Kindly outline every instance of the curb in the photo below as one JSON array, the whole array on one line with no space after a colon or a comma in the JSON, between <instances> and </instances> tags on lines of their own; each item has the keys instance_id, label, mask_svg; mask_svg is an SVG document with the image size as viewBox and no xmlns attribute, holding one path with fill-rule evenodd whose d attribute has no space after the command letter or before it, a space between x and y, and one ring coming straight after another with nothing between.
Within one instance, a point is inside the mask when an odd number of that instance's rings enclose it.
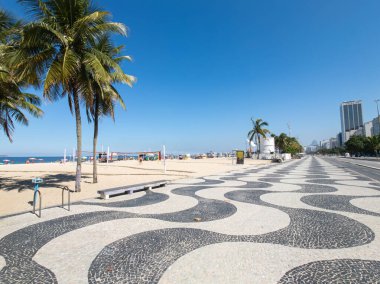
<instances>
[{"instance_id":1,"label":"curb","mask_svg":"<svg viewBox=\"0 0 380 284\"><path fill-rule=\"evenodd\" d=\"M345 162L348 163L359 166L372 169L379 170L380 170L380 168L375 167L361 164L349 162Z\"/></svg>"}]
</instances>

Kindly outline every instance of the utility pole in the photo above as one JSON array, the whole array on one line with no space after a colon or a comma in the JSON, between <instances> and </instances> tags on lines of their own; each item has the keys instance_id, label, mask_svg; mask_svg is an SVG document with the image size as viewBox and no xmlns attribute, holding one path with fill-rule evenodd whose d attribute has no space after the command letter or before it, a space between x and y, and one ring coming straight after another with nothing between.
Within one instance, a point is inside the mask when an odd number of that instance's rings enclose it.
<instances>
[{"instance_id":1,"label":"utility pole","mask_svg":"<svg viewBox=\"0 0 380 284\"><path fill-rule=\"evenodd\" d=\"M291 136L291 128L290 123L287 123L288 130L289 136L290 138Z\"/></svg>"},{"instance_id":2,"label":"utility pole","mask_svg":"<svg viewBox=\"0 0 380 284\"><path fill-rule=\"evenodd\" d=\"M163 156L164 168L164 172L166 175L166 148L164 144L163 147Z\"/></svg>"},{"instance_id":3,"label":"utility pole","mask_svg":"<svg viewBox=\"0 0 380 284\"><path fill-rule=\"evenodd\" d=\"M377 106L378 121L378 125L377 129L378 131L377 135L379 135L380 133L380 121L379 108L378 104L380 100L380 99L376 99L375 102Z\"/></svg>"}]
</instances>

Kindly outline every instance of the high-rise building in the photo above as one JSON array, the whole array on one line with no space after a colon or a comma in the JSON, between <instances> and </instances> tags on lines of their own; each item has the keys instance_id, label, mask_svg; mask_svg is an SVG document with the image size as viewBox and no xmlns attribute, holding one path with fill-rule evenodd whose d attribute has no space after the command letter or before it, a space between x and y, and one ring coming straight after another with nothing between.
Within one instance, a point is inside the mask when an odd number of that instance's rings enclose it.
<instances>
[{"instance_id":1,"label":"high-rise building","mask_svg":"<svg viewBox=\"0 0 380 284\"><path fill-rule=\"evenodd\" d=\"M342 133L340 133L342 132L338 133L336 137L337 143L337 147L342 147L343 146L342 141Z\"/></svg>"},{"instance_id":2,"label":"high-rise building","mask_svg":"<svg viewBox=\"0 0 380 284\"><path fill-rule=\"evenodd\" d=\"M358 101L353 101L343 102L340 107L341 122L342 136L342 142L344 143L361 127L363 127L363 125L362 102L360 100Z\"/></svg>"},{"instance_id":3,"label":"high-rise building","mask_svg":"<svg viewBox=\"0 0 380 284\"><path fill-rule=\"evenodd\" d=\"M330 149L333 149L339 147L338 142L336 137L332 137L331 139L330 137Z\"/></svg>"},{"instance_id":4,"label":"high-rise building","mask_svg":"<svg viewBox=\"0 0 380 284\"><path fill-rule=\"evenodd\" d=\"M380 134L380 115L379 117L375 117L372 121L372 126L373 124L372 130L372 134L373 136L378 135Z\"/></svg>"}]
</instances>

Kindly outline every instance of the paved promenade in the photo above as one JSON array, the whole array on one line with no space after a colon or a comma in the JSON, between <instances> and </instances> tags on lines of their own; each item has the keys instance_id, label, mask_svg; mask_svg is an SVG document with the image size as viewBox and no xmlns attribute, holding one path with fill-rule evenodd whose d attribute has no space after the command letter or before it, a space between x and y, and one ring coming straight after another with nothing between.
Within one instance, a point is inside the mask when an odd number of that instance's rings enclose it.
<instances>
[{"instance_id":1,"label":"paved promenade","mask_svg":"<svg viewBox=\"0 0 380 284\"><path fill-rule=\"evenodd\" d=\"M342 164L333 160L309 157L304 159L260 168L238 169L222 176L210 176L196 179L178 180L166 187L113 198L106 201L95 199L76 203L69 212L61 208L53 208L44 210L40 219L30 213L0 219L0 283L247 283L380 283L380 192L380 184L369 178L344 168Z\"/></svg>"}]
</instances>

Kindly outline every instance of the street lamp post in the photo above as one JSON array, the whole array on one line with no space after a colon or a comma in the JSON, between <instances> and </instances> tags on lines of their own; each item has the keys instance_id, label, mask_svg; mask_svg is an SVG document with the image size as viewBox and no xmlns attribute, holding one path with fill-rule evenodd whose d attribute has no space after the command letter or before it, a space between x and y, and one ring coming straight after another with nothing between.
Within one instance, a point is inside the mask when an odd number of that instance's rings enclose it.
<instances>
[{"instance_id":1,"label":"street lamp post","mask_svg":"<svg viewBox=\"0 0 380 284\"><path fill-rule=\"evenodd\" d=\"M377 135L380 135L380 121L379 108L378 104L380 100L378 99L376 99L375 102L377 106L377 110L378 118L377 116L378 120L378 128L377 126L378 131ZM376 150L376 155L378 158L378 153ZM374 133L373 133L374 135L376 134Z\"/></svg>"},{"instance_id":2,"label":"street lamp post","mask_svg":"<svg viewBox=\"0 0 380 284\"><path fill-rule=\"evenodd\" d=\"M379 133L378 134L379 136L380 132L380 121L379 108L378 104L380 100L380 99L376 99L375 102L377 106L378 121L378 126L377 128Z\"/></svg>"}]
</instances>

